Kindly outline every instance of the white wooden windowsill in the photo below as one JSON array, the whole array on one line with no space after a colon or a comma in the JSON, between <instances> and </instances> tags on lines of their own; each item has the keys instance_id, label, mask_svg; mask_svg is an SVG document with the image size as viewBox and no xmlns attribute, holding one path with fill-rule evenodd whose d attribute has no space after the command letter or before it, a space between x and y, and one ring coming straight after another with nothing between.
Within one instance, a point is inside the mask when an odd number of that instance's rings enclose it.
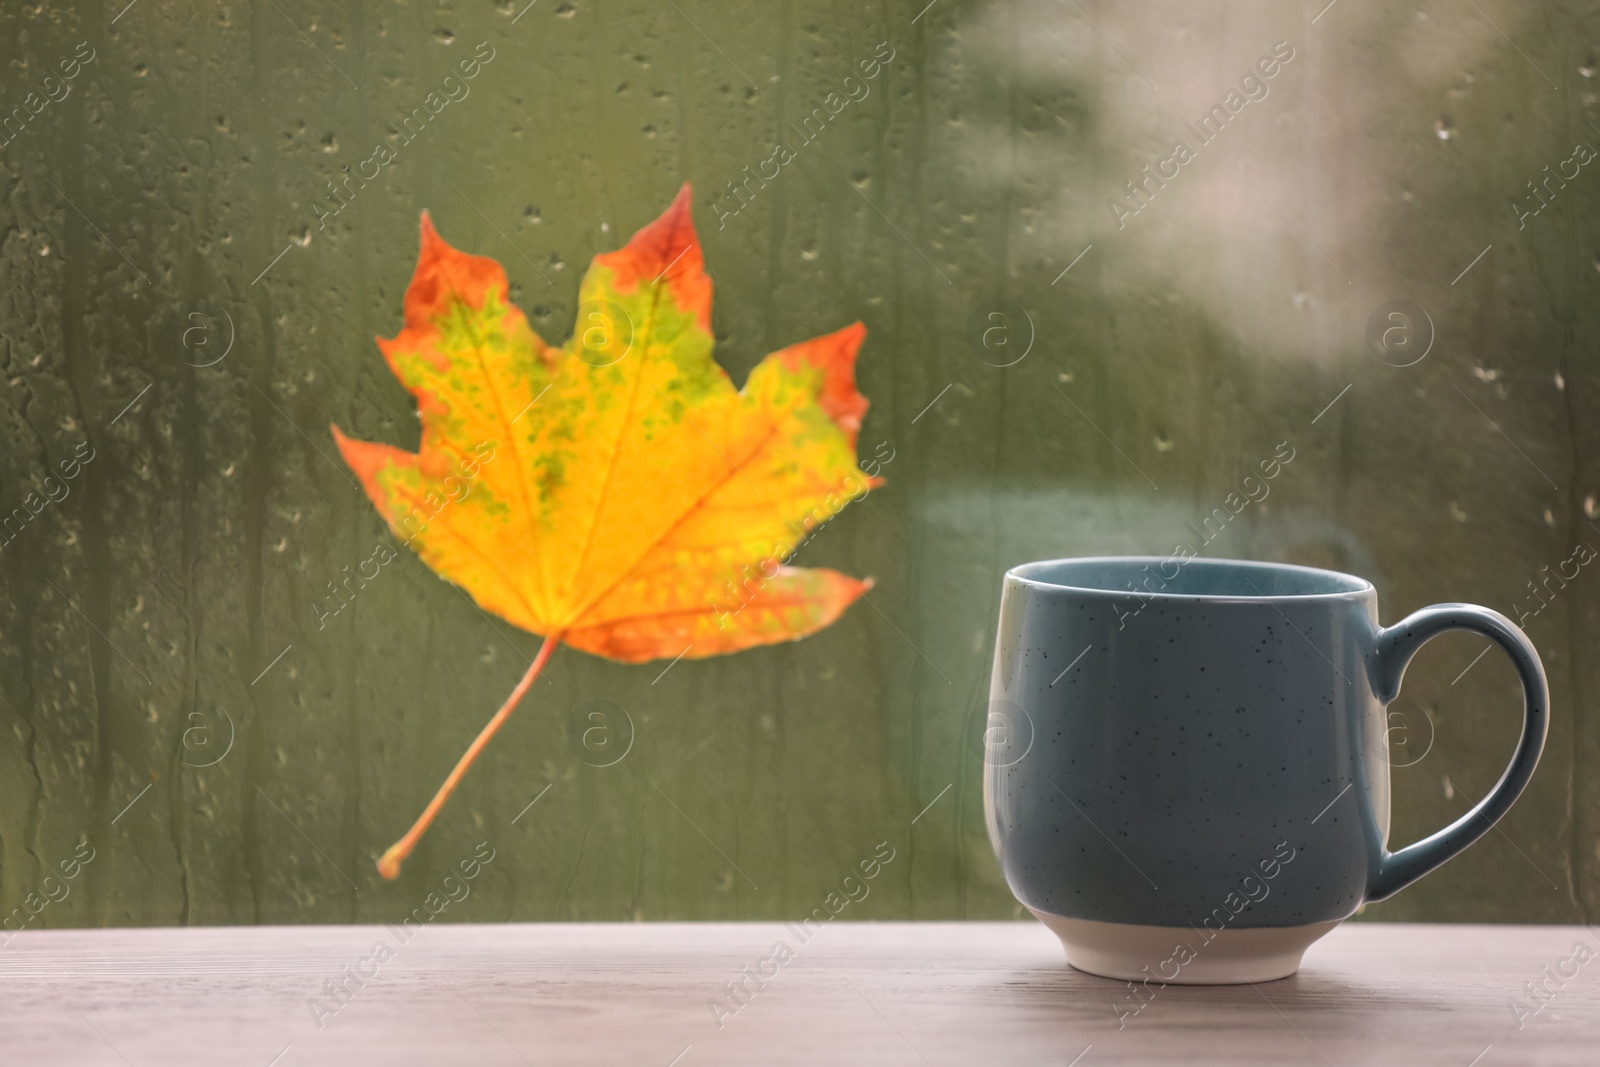
<instances>
[{"instance_id":1,"label":"white wooden windowsill","mask_svg":"<svg viewBox=\"0 0 1600 1067\"><path fill-rule=\"evenodd\" d=\"M1572 963L1576 943L1600 954L1600 933L1581 927L1347 924L1311 949L1298 976L1253 987L1162 987L1139 1006L1127 985L1069 970L1055 939L1038 923L838 923L804 943L785 924L441 925L424 928L405 944L386 927L284 927L50 931L16 935L0 953L5 1009L0 1027L0 1062L23 1065L393 1065L634 1064L685 1067L708 1063L930 1065L1284 1064L1479 1067L1600 1064L1600 958ZM762 967L780 939L795 953L736 1011L724 985ZM343 979L346 966L369 973L346 998L330 998L323 983ZM1549 999L1530 999L1524 981L1551 990ZM713 996L732 1014L714 1022ZM379 965L379 941L395 954Z\"/></svg>"}]
</instances>

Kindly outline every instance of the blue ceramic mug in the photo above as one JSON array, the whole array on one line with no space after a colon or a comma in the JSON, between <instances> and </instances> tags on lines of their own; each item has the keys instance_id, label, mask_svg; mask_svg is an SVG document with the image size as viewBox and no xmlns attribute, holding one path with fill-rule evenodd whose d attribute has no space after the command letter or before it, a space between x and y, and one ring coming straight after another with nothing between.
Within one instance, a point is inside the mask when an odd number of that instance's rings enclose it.
<instances>
[{"instance_id":1,"label":"blue ceramic mug","mask_svg":"<svg viewBox=\"0 0 1600 1067\"><path fill-rule=\"evenodd\" d=\"M1543 748L1548 720L1548 685L1535 649L1510 619L1483 607L1456 603L1428 606L1387 629L1378 624L1376 589L1358 576L1291 565L1178 557L1121 557L1034 562L1011 569L1004 578L984 749L986 818L992 842L1013 894L1062 940L1070 964L1091 973L1144 982L1201 984L1266 980L1294 974L1307 947L1366 902L1384 899L1465 849L1503 816L1529 781ZM1423 642L1458 628L1484 635L1510 655L1525 688L1524 727L1507 771L1485 798L1445 830L1394 852L1387 851L1390 787L1385 706L1397 694L1406 665Z\"/></svg>"}]
</instances>

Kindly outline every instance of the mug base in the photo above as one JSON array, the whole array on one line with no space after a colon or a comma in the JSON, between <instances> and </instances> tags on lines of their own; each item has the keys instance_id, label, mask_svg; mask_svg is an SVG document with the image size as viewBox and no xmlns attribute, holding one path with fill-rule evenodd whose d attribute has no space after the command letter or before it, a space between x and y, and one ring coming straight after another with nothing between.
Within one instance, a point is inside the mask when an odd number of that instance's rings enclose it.
<instances>
[{"instance_id":1,"label":"mug base","mask_svg":"<svg viewBox=\"0 0 1600 1067\"><path fill-rule=\"evenodd\" d=\"M1169 927L1111 923L1058 916L1028 909L1060 939L1071 967L1098 976L1133 981L1152 980L1159 984L1200 985L1240 984L1281 979L1296 973L1307 947L1339 925L1342 920L1289 927L1249 928L1198 931L1191 927Z\"/></svg>"}]
</instances>

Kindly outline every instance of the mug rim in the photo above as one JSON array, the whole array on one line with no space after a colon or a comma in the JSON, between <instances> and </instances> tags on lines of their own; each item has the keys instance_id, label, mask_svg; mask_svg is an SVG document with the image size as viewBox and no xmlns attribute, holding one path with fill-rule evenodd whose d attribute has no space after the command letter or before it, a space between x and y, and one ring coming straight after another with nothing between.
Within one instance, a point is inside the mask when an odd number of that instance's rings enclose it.
<instances>
[{"instance_id":1,"label":"mug rim","mask_svg":"<svg viewBox=\"0 0 1600 1067\"><path fill-rule=\"evenodd\" d=\"M1219 567L1235 567L1269 572L1290 572L1306 578L1316 577L1346 587L1320 592L1292 593L1189 593L1108 588L1035 577L1033 572L1066 564L1112 564L1143 565L1162 564L1177 560L1175 556L1123 555L1102 555L1030 561L1008 568L1005 579L1038 592L1123 598L1133 594L1143 599L1158 599L1185 602L1254 604L1282 601L1319 601L1360 600L1376 594L1376 587L1367 579L1340 571L1272 561L1203 557L1195 556L1178 562L1180 567L1200 566L1204 569Z\"/></svg>"}]
</instances>

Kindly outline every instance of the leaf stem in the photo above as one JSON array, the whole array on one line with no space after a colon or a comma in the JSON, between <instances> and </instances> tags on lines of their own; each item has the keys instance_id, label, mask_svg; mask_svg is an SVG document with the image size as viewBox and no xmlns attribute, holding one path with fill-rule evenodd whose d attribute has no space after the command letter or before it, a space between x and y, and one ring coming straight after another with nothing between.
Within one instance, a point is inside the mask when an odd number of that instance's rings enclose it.
<instances>
[{"instance_id":1,"label":"leaf stem","mask_svg":"<svg viewBox=\"0 0 1600 1067\"><path fill-rule=\"evenodd\" d=\"M560 642L561 633L551 633L546 638L524 676L508 698L467 749L421 815L405 835L384 853L377 863L379 873L387 880L397 879L403 862L410 854L481 751L509 717Z\"/></svg>"}]
</instances>

